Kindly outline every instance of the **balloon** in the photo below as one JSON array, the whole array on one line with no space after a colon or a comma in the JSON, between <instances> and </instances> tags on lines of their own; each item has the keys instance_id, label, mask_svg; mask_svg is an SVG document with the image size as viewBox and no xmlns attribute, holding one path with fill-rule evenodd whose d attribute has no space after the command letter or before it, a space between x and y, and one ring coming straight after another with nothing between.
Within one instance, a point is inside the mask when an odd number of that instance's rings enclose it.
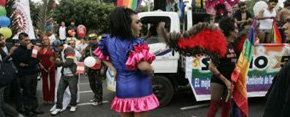
<instances>
[{"instance_id":1,"label":"balloon","mask_svg":"<svg viewBox=\"0 0 290 117\"><path fill-rule=\"evenodd\" d=\"M258 16L259 12L264 9L268 8L268 4L264 1L258 1L260 2L256 2L253 8L254 14L256 16Z\"/></svg>"},{"instance_id":2,"label":"balloon","mask_svg":"<svg viewBox=\"0 0 290 117\"><path fill-rule=\"evenodd\" d=\"M86 27L83 25L79 25L77 28L77 33L80 38L84 38L86 34Z\"/></svg>"},{"instance_id":3,"label":"balloon","mask_svg":"<svg viewBox=\"0 0 290 117\"><path fill-rule=\"evenodd\" d=\"M91 56L90 56L86 58L85 58L84 62L85 66L90 67L91 67L95 66L96 62L97 62L95 58Z\"/></svg>"},{"instance_id":4,"label":"balloon","mask_svg":"<svg viewBox=\"0 0 290 117\"><path fill-rule=\"evenodd\" d=\"M68 33L70 36L74 36L75 34L74 30L68 30Z\"/></svg>"},{"instance_id":5,"label":"balloon","mask_svg":"<svg viewBox=\"0 0 290 117\"><path fill-rule=\"evenodd\" d=\"M2 6L6 6L6 0L0 0L0 5Z\"/></svg>"},{"instance_id":6,"label":"balloon","mask_svg":"<svg viewBox=\"0 0 290 117\"><path fill-rule=\"evenodd\" d=\"M9 26L11 22L9 18L6 16L1 16L0 19L0 25L1 27L5 27Z\"/></svg>"},{"instance_id":7,"label":"balloon","mask_svg":"<svg viewBox=\"0 0 290 117\"><path fill-rule=\"evenodd\" d=\"M7 38L6 39L11 37L12 36L12 32L9 28L5 27L1 27L3 28L0 28L0 33L5 37L3 38Z\"/></svg>"},{"instance_id":8,"label":"balloon","mask_svg":"<svg viewBox=\"0 0 290 117\"><path fill-rule=\"evenodd\" d=\"M0 7L0 16L5 15L7 14L5 13L7 13L5 8L1 6Z\"/></svg>"},{"instance_id":9,"label":"balloon","mask_svg":"<svg viewBox=\"0 0 290 117\"><path fill-rule=\"evenodd\" d=\"M96 60L96 64L92 67L90 68L95 70L97 69L100 69L101 67L101 60L97 58Z\"/></svg>"}]
</instances>

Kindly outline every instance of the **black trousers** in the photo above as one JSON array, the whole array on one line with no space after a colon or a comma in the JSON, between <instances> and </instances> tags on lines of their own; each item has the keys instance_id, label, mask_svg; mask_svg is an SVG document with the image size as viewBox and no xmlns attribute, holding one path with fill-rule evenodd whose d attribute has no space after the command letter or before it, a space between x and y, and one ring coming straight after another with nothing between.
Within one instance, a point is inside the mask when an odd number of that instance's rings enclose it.
<instances>
[{"instance_id":1,"label":"black trousers","mask_svg":"<svg viewBox=\"0 0 290 117\"><path fill-rule=\"evenodd\" d=\"M94 94L94 98L97 99L94 101L101 102L102 102L103 92L102 81L102 77L100 73L100 70L95 70L89 69L88 72L88 76L91 90L92 90Z\"/></svg>"},{"instance_id":2,"label":"black trousers","mask_svg":"<svg viewBox=\"0 0 290 117\"><path fill-rule=\"evenodd\" d=\"M7 87L2 87L4 88L0 88L0 117L16 117L20 114L16 111L16 109L12 107L12 106L5 102L4 98L7 98L5 97L4 96L4 92L6 88Z\"/></svg>"},{"instance_id":3,"label":"black trousers","mask_svg":"<svg viewBox=\"0 0 290 117\"><path fill-rule=\"evenodd\" d=\"M20 83L22 90L21 95L22 93L22 99L21 101L24 108L24 111L29 112L36 110L38 107L38 101L36 96L37 88L37 78L38 74L36 72L35 74L29 75L22 75L18 76L20 77Z\"/></svg>"},{"instance_id":4,"label":"black trousers","mask_svg":"<svg viewBox=\"0 0 290 117\"><path fill-rule=\"evenodd\" d=\"M76 106L77 104L77 96L78 86L77 88L78 81L78 77L76 76L62 76L59 82L59 84L57 92L57 97L56 108L58 109L62 109L63 107L62 108L63 104L62 106L63 99L63 95L67 87L69 87L69 88L71 95L70 105L72 106Z\"/></svg>"}]
</instances>

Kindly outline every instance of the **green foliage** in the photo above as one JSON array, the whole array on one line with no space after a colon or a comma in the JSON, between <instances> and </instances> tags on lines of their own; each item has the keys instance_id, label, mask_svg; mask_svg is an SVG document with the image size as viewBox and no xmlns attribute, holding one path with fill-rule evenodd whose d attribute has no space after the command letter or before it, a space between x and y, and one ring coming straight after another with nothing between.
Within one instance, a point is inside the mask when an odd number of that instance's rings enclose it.
<instances>
[{"instance_id":1,"label":"green foliage","mask_svg":"<svg viewBox=\"0 0 290 117\"><path fill-rule=\"evenodd\" d=\"M109 26L108 17L111 12L115 7L114 5L106 3L101 3L101 4L94 0L61 0L59 5L57 5L56 10L55 8L52 14L53 14L53 18L58 22L64 21L66 24L70 24L71 21L75 21L76 25L82 24L86 26L89 33L93 31L98 34L108 33L109 29Z\"/></svg>"},{"instance_id":2,"label":"green foliage","mask_svg":"<svg viewBox=\"0 0 290 117\"><path fill-rule=\"evenodd\" d=\"M40 14L40 12L39 12L41 7L42 7L40 3L36 3L29 1L30 5L31 20L32 20L34 28L35 26L36 28L39 20Z\"/></svg>"}]
</instances>

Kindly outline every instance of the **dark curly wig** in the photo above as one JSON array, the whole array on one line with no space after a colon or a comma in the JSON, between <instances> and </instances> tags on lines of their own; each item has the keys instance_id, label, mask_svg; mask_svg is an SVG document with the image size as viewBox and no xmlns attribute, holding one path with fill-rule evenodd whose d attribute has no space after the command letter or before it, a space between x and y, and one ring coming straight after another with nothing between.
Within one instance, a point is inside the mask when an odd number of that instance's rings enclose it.
<instances>
[{"instance_id":1,"label":"dark curly wig","mask_svg":"<svg viewBox=\"0 0 290 117\"><path fill-rule=\"evenodd\" d=\"M131 17L132 15L136 15L138 14L134 11L128 8L120 7L118 7L110 14L109 19L109 23L111 36L118 36L122 38L120 39L130 39L134 38L134 37L131 30L131 25L132 21Z\"/></svg>"}]
</instances>

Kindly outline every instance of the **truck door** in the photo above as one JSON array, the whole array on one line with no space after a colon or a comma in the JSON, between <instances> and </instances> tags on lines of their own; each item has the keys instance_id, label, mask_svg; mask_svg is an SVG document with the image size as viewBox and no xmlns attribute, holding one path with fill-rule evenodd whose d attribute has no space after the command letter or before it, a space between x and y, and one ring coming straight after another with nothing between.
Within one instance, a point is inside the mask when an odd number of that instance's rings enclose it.
<instances>
[{"instance_id":1,"label":"truck door","mask_svg":"<svg viewBox=\"0 0 290 117\"><path fill-rule=\"evenodd\" d=\"M142 31L143 37L147 42L150 48L150 52L155 54L156 55L156 59L152 64L155 73L177 73L178 64L179 54L166 46L166 45L163 38L159 35L157 33L156 28L158 24L158 23L162 21L166 23L165 28L168 30L166 31L171 31L173 27L174 28L179 28L172 25L170 24L175 21L173 20L168 16L164 16L164 14L160 13L160 16L152 16L152 14L145 15L140 17L143 27L142 29L146 29Z\"/></svg>"}]
</instances>

